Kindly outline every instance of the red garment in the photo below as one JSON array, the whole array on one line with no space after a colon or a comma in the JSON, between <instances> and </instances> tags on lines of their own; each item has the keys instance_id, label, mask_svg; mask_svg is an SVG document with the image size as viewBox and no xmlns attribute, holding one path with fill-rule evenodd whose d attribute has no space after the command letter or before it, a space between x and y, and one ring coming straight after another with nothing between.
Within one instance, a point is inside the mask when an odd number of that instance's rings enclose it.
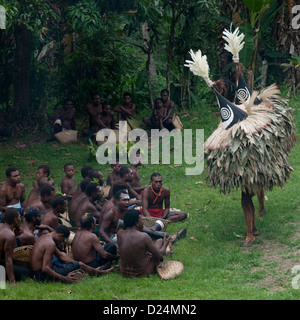
<instances>
[{"instance_id":1,"label":"red garment","mask_svg":"<svg viewBox=\"0 0 300 320\"><path fill-rule=\"evenodd\" d=\"M152 217L162 217L163 215L163 213L164 209L154 208L148 208L148 211ZM140 210L143 215L142 207Z\"/></svg>"}]
</instances>

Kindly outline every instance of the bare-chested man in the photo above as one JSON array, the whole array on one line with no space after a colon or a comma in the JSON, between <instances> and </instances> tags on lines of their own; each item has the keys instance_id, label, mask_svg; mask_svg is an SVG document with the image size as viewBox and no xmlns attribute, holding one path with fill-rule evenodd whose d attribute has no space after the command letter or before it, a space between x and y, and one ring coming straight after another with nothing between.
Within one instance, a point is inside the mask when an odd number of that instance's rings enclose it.
<instances>
[{"instance_id":1,"label":"bare-chested man","mask_svg":"<svg viewBox=\"0 0 300 320\"><path fill-rule=\"evenodd\" d=\"M3 213L7 208L12 207L17 208L21 215L22 214L22 210L25 205L25 187L23 183L21 183L20 174L18 169L14 167L9 167L6 172L7 181L1 186L0 191L0 222Z\"/></svg>"},{"instance_id":2,"label":"bare-chested man","mask_svg":"<svg viewBox=\"0 0 300 320\"><path fill-rule=\"evenodd\" d=\"M117 249L116 245L112 243L108 243L102 246L97 236L94 232L96 227L96 223L95 219L92 214L87 213L82 216L80 220L80 224L81 228L77 231L72 243L72 249L73 259L84 262L87 265L96 268L108 262L113 260L117 260Z\"/></svg>"},{"instance_id":3,"label":"bare-chested man","mask_svg":"<svg viewBox=\"0 0 300 320\"><path fill-rule=\"evenodd\" d=\"M154 243L150 236L143 231L143 222L139 211L132 209L126 212L124 216L124 222L125 230L119 230L117 234L121 264L120 265L120 271L123 276L146 276L154 273L156 267L166 253L167 244L171 241L171 237L167 238L159 239Z\"/></svg>"},{"instance_id":4,"label":"bare-chested man","mask_svg":"<svg viewBox=\"0 0 300 320\"><path fill-rule=\"evenodd\" d=\"M101 199L104 193L101 187L98 183L90 182L89 182L86 187L85 192L87 196L81 200L76 211L75 218L75 223L78 228L80 225L80 218L86 213L91 213L96 219L96 221L99 221L100 216L101 208L97 202Z\"/></svg>"},{"instance_id":5,"label":"bare-chested man","mask_svg":"<svg viewBox=\"0 0 300 320\"><path fill-rule=\"evenodd\" d=\"M124 166L123 165L119 172L120 174L120 178L117 182L127 184L127 188L131 199L137 199L136 204L141 205L141 195L132 188L131 183L132 183L134 179L134 175L133 171L130 167Z\"/></svg>"},{"instance_id":6,"label":"bare-chested man","mask_svg":"<svg viewBox=\"0 0 300 320\"><path fill-rule=\"evenodd\" d=\"M116 194L113 201L114 205L108 210L103 214L101 225L100 223L99 235L104 242L108 243L113 242L113 238L114 238L117 232L119 221L121 219L123 219L124 214L128 208L130 199L128 193L123 190L119 190Z\"/></svg>"},{"instance_id":7,"label":"bare-chested man","mask_svg":"<svg viewBox=\"0 0 300 320\"><path fill-rule=\"evenodd\" d=\"M41 224L41 216L45 214L47 212L45 211L41 211L33 207L30 207L25 210L24 215L24 220L22 225L20 228L20 235L16 237L17 246L34 245L34 244L37 239L37 235L33 234L35 230L47 230L47 232L52 232L53 230L52 228L47 225L45 225Z\"/></svg>"},{"instance_id":8,"label":"bare-chested man","mask_svg":"<svg viewBox=\"0 0 300 320\"><path fill-rule=\"evenodd\" d=\"M161 100L166 111L165 115L162 120L162 122L163 126L169 130L175 129L172 123L172 120L174 112L175 103L169 99L169 92L167 89L163 89L162 91L161 89Z\"/></svg>"},{"instance_id":9,"label":"bare-chested man","mask_svg":"<svg viewBox=\"0 0 300 320\"><path fill-rule=\"evenodd\" d=\"M42 216L41 221L44 225L47 225L54 229L59 225L59 216L65 212L67 207L67 202L65 198L65 197L60 194L55 194L51 201L51 207L46 210L46 214Z\"/></svg>"},{"instance_id":10,"label":"bare-chested man","mask_svg":"<svg viewBox=\"0 0 300 320\"><path fill-rule=\"evenodd\" d=\"M80 190L78 190L71 200L68 205L68 211L69 219L72 225L75 226L75 217L78 206L82 199L87 197L85 190L88 183L92 181L90 178L86 178L80 182Z\"/></svg>"},{"instance_id":11,"label":"bare-chested man","mask_svg":"<svg viewBox=\"0 0 300 320\"><path fill-rule=\"evenodd\" d=\"M12 258L15 242L16 237L13 231L14 227L19 227L21 223L21 218L20 214L16 208L10 208L6 210L5 216L4 223L0 224L0 265L3 265L5 268L7 276L9 280L12 284L16 286L16 282L14 273L13 262Z\"/></svg>"},{"instance_id":12,"label":"bare-chested man","mask_svg":"<svg viewBox=\"0 0 300 320\"><path fill-rule=\"evenodd\" d=\"M40 179L46 178L51 185L54 186L54 182L50 177L50 168L49 166L45 164L46 165L40 165L37 170L36 174L37 178L38 179L34 180L34 184L33 184L35 189L39 187L38 182L39 184Z\"/></svg>"},{"instance_id":13,"label":"bare-chested man","mask_svg":"<svg viewBox=\"0 0 300 320\"><path fill-rule=\"evenodd\" d=\"M114 108L114 111L117 112L118 116L118 121L127 120L127 118L136 118L136 105L131 102L131 100L132 98L130 93L129 92L125 92L123 95L123 103L122 103Z\"/></svg>"},{"instance_id":14,"label":"bare-chested man","mask_svg":"<svg viewBox=\"0 0 300 320\"><path fill-rule=\"evenodd\" d=\"M31 200L26 202L26 208L29 207L35 207L38 209L43 211L44 210L51 208L51 201L54 195L55 195L55 191L54 187L48 184L46 184L42 186L40 190L40 196Z\"/></svg>"},{"instance_id":15,"label":"bare-chested man","mask_svg":"<svg viewBox=\"0 0 300 320\"><path fill-rule=\"evenodd\" d=\"M111 110L111 106L106 102L102 105L103 110L98 116L97 122L98 124L98 130L107 128L108 129L116 129L116 127L114 119L114 114Z\"/></svg>"},{"instance_id":16,"label":"bare-chested man","mask_svg":"<svg viewBox=\"0 0 300 320\"><path fill-rule=\"evenodd\" d=\"M83 262L74 260L65 253L60 251L58 248L63 246L63 242L69 237L70 233L69 229L65 225L60 225L52 232L44 235L39 238L34 245L31 256L31 268L33 272L34 279L37 281L41 281L58 280L67 283L73 283L78 281L78 278L69 273L80 268L92 275L100 275L108 272L108 270L103 271L86 266ZM58 259L59 263L55 263L54 256Z\"/></svg>"},{"instance_id":17,"label":"bare-chested man","mask_svg":"<svg viewBox=\"0 0 300 320\"><path fill-rule=\"evenodd\" d=\"M105 180L102 172L98 169L95 169L91 170L89 174L89 178L93 180L92 181L99 183L100 186L103 186Z\"/></svg>"},{"instance_id":18,"label":"bare-chested man","mask_svg":"<svg viewBox=\"0 0 300 320\"><path fill-rule=\"evenodd\" d=\"M92 97L92 102L87 105L87 109L89 116L89 125L91 130L92 128L94 133L98 131L99 129L99 125L100 125L98 121L99 120L99 116L102 112L102 108L101 99L99 94L93 94Z\"/></svg>"},{"instance_id":19,"label":"bare-chested man","mask_svg":"<svg viewBox=\"0 0 300 320\"><path fill-rule=\"evenodd\" d=\"M141 193L144 189L144 187L142 187L140 176L138 169L138 167L142 166L141 160L140 153L137 152L136 154L138 161L137 163L133 164L130 165L130 169L132 170L133 175L133 179L130 183L130 185L133 189L136 192L140 195Z\"/></svg>"},{"instance_id":20,"label":"bare-chested man","mask_svg":"<svg viewBox=\"0 0 300 320\"><path fill-rule=\"evenodd\" d=\"M122 169L122 164L118 161L117 160L115 164L111 164L111 167L113 171L109 174L106 180L106 185L113 186L120 178L120 174L119 174L121 167Z\"/></svg>"},{"instance_id":21,"label":"bare-chested man","mask_svg":"<svg viewBox=\"0 0 300 320\"><path fill-rule=\"evenodd\" d=\"M8 208L4 214L4 223L0 223L0 265L3 265L5 267L6 273L8 279L12 285L17 286L16 281L20 280L24 276L29 276L31 272L31 269L21 266L19 266L13 263L13 251L15 246L16 240L16 236L13 230L20 227L21 221L21 216L19 212L16 208Z\"/></svg>"},{"instance_id":22,"label":"bare-chested man","mask_svg":"<svg viewBox=\"0 0 300 320\"><path fill-rule=\"evenodd\" d=\"M151 185L146 187L145 188L142 195L142 211L144 216L152 216L170 220L170 221L175 222L183 220L187 217L186 213L182 211L170 211L170 190L167 188L162 186L162 176L158 173L152 173L150 181Z\"/></svg>"},{"instance_id":23,"label":"bare-chested man","mask_svg":"<svg viewBox=\"0 0 300 320\"><path fill-rule=\"evenodd\" d=\"M53 183L48 178L44 177L43 177L38 180L38 184L37 188L32 189L28 196L26 203L26 208L30 206L30 204L34 201L36 201L40 199L40 193L41 189L43 186L49 184L47 185L53 186Z\"/></svg>"}]
</instances>

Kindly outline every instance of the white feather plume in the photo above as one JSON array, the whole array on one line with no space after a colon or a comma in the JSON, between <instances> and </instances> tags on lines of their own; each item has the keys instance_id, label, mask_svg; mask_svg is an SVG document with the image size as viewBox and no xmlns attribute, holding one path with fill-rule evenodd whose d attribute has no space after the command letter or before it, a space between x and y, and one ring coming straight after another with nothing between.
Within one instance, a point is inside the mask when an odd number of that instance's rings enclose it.
<instances>
[{"instance_id":1,"label":"white feather plume","mask_svg":"<svg viewBox=\"0 0 300 320\"><path fill-rule=\"evenodd\" d=\"M228 52L232 53L234 62L239 62L239 52L242 50L245 43L243 40L245 36L242 32L239 36L239 28L237 27L234 32L232 32L230 27L230 31L226 29L223 32L223 38L227 43L226 45L225 43L225 48Z\"/></svg>"},{"instance_id":2,"label":"white feather plume","mask_svg":"<svg viewBox=\"0 0 300 320\"><path fill-rule=\"evenodd\" d=\"M188 64L184 64L184 66L189 67L190 71L194 73L194 75L201 76L206 82L209 87L212 87L213 83L209 78L209 66L207 62L207 56L205 55L202 56L201 50L198 50L195 54L192 49L189 52L193 61L189 60L184 61Z\"/></svg>"}]
</instances>

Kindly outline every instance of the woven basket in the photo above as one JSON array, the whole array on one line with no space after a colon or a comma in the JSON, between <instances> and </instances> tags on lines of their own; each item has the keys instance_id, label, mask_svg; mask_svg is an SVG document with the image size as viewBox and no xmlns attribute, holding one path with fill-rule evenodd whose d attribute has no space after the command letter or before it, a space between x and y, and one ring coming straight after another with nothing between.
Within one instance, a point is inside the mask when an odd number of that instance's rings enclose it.
<instances>
[{"instance_id":1,"label":"woven basket","mask_svg":"<svg viewBox=\"0 0 300 320\"><path fill-rule=\"evenodd\" d=\"M25 245L27 246L22 246L14 249L13 254L13 261L17 264L28 267L30 267L31 254L33 246L34 245Z\"/></svg>"},{"instance_id":2,"label":"woven basket","mask_svg":"<svg viewBox=\"0 0 300 320\"><path fill-rule=\"evenodd\" d=\"M174 278L180 274L184 272L184 267L182 263L178 261L171 261L165 260L158 265L156 269L158 274L162 280L165 280Z\"/></svg>"},{"instance_id":3,"label":"woven basket","mask_svg":"<svg viewBox=\"0 0 300 320\"><path fill-rule=\"evenodd\" d=\"M60 142L65 143L77 142L77 137L78 131L76 130L65 130L60 132L56 134L55 135L55 136Z\"/></svg>"},{"instance_id":4,"label":"woven basket","mask_svg":"<svg viewBox=\"0 0 300 320\"><path fill-rule=\"evenodd\" d=\"M155 217L148 217L142 216L142 218L144 225L146 228L150 228L154 225L157 220L159 220L164 223L164 228L161 230L159 230L165 232L167 228L169 222L170 224L170 221L168 220Z\"/></svg>"}]
</instances>

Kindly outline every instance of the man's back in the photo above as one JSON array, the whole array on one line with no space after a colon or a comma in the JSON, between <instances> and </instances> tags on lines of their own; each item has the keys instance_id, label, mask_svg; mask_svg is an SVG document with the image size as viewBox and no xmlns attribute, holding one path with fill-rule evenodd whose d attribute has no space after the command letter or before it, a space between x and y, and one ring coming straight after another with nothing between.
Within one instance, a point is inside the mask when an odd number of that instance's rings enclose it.
<instances>
[{"instance_id":1,"label":"man's back","mask_svg":"<svg viewBox=\"0 0 300 320\"><path fill-rule=\"evenodd\" d=\"M56 246L51 234L47 234L40 237L39 238L34 245L32 250L31 257L31 267L33 271L43 270L43 262L46 251L50 252L49 253L49 256L53 256L55 252Z\"/></svg>"},{"instance_id":2,"label":"man's back","mask_svg":"<svg viewBox=\"0 0 300 320\"><path fill-rule=\"evenodd\" d=\"M86 230L81 230L77 231L72 243L72 250L73 258L78 261L81 261L87 264L94 260L96 257L96 252L93 245L94 240L99 241L96 235L93 233Z\"/></svg>"},{"instance_id":3,"label":"man's back","mask_svg":"<svg viewBox=\"0 0 300 320\"><path fill-rule=\"evenodd\" d=\"M81 190L81 192L75 195L69 203L68 208L68 212L69 218L71 221L75 220L76 212L78 206L82 199L87 198L87 195L83 192Z\"/></svg>"},{"instance_id":4,"label":"man's back","mask_svg":"<svg viewBox=\"0 0 300 320\"><path fill-rule=\"evenodd\" d=\"M120 259L123 266L129 266L136 269L144 267L149 261L149 246L148 248L149 241L153 242L152 241L149 235L143 232L141 232L135 229L127 229L118 231L118 240L120 256Z\"/></svg>"}]
</instances>

